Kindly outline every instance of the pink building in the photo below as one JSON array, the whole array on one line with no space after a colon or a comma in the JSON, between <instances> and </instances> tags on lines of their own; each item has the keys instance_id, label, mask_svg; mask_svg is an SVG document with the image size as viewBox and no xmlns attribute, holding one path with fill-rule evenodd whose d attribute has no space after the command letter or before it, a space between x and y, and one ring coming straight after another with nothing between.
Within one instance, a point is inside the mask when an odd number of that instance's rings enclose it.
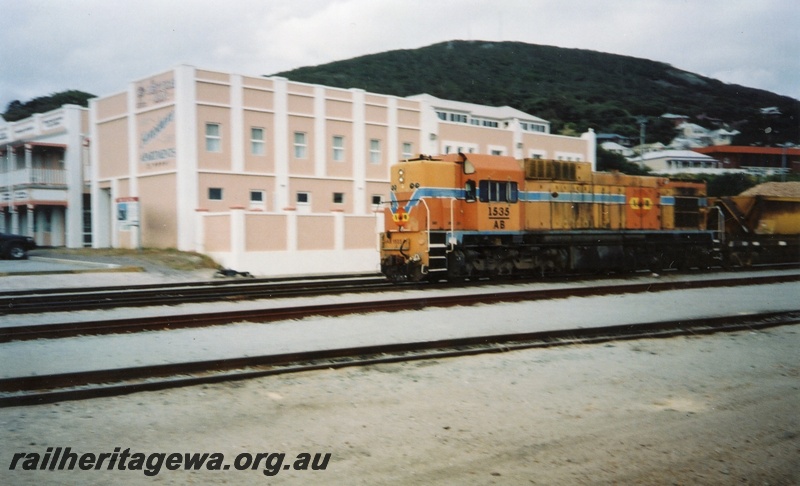
<instances>
[{"instance_id":1,"label":"pink building","mask_svg":"<svg viewBox=\"0 0 800 486\"><path fill-rule=\"evenodd\" d=\"M573 138L549 134L549 122L508 107L499 108L442 100L426 95L404 98L288 81L283 78L252 77L180 66L171 70L131 83L125 91L90 101L92 245L96 247L171 247L208 254L227 267L260 275L304 274L378 270L377 235L383 225L381 207L389 188L388 167L396 160L417 155L457 151L594 162L594 132Z\"/></svg>"}]
</instances>

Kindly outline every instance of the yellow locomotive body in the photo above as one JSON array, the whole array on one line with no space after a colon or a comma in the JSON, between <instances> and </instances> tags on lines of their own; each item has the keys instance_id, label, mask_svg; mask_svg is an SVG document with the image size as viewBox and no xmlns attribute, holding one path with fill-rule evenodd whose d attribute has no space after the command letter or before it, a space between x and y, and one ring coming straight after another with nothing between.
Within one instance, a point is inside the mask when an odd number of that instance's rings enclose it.
<instances>
[{"instance_id":1,"label":"yellow locomotive body","mask_svg":"<svg viewBox=\"0 0 800 486\"><path fill-rule=\"evenodd\" d=\"M394 280L483 277L593 269L629 269L692 264L709 257L713 240L712 232L706 230L705 185L701 183L673 182L663 178L631 176L615 173L593 173L588 163L531 159L519 161L511 157L474 154L450 154L438 157L423 157L398 163L391 168L391 202L386 211L386 228L381 237L381 265L383 273Z\"/></svg>"}]
</instances>

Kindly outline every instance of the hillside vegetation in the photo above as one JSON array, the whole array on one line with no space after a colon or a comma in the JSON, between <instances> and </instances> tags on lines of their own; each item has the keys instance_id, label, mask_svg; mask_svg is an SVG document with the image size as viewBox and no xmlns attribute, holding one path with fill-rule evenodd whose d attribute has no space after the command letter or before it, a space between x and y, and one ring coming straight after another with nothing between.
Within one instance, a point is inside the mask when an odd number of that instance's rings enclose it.
<instances>
[{"instance_id":1,"label":"hillside vegetation","mask_svg":"<svg viewBox=\"0 0 800 486\"><path fill-rule=\"evenodd\" d=\"M719 121L742 132L733 143L741 145L772 145L789 142L800 145L800 101L762 90L733 85L678 69L660 62L587 50L562 48L513 42L451 41L412 50L397 50L273 74L297 81L347 88L361 88L371 92L404 96L427 93L441 98L495 106L507 105L551 121L553 133L576 134L591 128L598 132L614 133L639 138L638 116L647 116L647 142L669 142L675 134L671 122L659 117L665 113L688 115L694 123L713 129ZM93 95L75 89L23 101L10 102L2 116L11 122L54 109L68 103L86 106ZM776 107L781 115L762 115L760 108Z\"/></svg>"},{"instance_id":2,"label":"hillside vegetation","mask_svg":"<svg viewBox=\"0 0 800 486\"><path fill-rule=\"evenodd\" d=\"M551 121L554 133L574 134L593 128L597 131L638 137L637 116L648 116L647 142L668 142L674 135L671 123L658 117L667 112L690 116L692 121L708 128L715 127L708 118L718 119L741 131L737 144L800 143L799 116L800 104L797 100L762 90L733 85L678 69L661 62L578 49L570 49L513 42L452 41L412 50L398 50L274 74L296 81L346 88L361 88L371 92L404 96L426 93L442 98L495 106L507 105ZM760 115L760 108L778 107L781 115Z\"/></svg>"}]
</instances>

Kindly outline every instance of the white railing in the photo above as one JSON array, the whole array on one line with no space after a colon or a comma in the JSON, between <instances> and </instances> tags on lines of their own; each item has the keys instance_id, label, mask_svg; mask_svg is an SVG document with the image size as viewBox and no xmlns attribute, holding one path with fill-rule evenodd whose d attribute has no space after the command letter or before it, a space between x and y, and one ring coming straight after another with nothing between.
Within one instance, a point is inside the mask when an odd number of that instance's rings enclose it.
<instances>
[{"instance_id":1,"label":"white railing","mask_svg":"<svg viewBox=\"0 0 800 486\"><path fill-rule=\"evenodd\" d=\"M7 172L0 172L0 187L35 185L46 185L51 186L66 185L66 170L61 169L31 168L29 169L24 169Z\"/></svg>"}]
</instances>

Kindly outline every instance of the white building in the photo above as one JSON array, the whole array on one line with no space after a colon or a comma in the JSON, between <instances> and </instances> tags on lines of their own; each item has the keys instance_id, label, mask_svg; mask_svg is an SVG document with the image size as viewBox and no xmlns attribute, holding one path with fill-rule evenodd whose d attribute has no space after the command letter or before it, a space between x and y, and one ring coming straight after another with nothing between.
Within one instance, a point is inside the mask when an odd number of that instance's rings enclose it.
<instances>
[{"instance_id":1,"label":"white building","mask_svg":"<svg viewBox=\"0 0 800 486\"><path fill-rule=\"evenodd\" d=\"M741 133L737 130L730 130L723 128L712 130L707 129L699 125L691 123L682 123L677 128L678 134L672 141L668 147L681 150L711 146L730 145L734 137Z\"/></svg>"},{"instance_id":2,"label":"white building","mask_svg":"<svg viewBox=\"0 0 800 486\"><path fill-rule=\"evenodd\" d=\"M625 157L631 157L635 155L634 150L628 147L626 147L615 142L605 142L600 145L604 150L621 155Z\"/></svg>"},{"instance_id":3,"label":"white building","mask_svg":"<svg viewBox=\"0 0 800 486\"><path fill-rule=\"evenodd\" d=\"M133 82L122 92L90 101L92 152L91 196L95 247L171 247L208 254L227 267L262 275L374 271L378 269L377 234L383 226L382 204L389 192L388 166L401 158L458 151L595 162L595 140L593 131L578 137L551 135L547 121L508 107L492 107L442 100L425 94L406 98L295 82L279 77L255 77L182 66Z\"/></svg>"},{"instance_id":4,"label":"white building","mask_svg":"<svg viewBox=\"0 0 800 486\"><path fill-rule=\"evenodd\" d=\"M703 173L719 173L730 172L730 170L722 169L720 162L709 156L689 150L663 150L665 151L649 152L640 157L636 157L628 159L630 162L644 166L650 169L655 174L667 175L680 174Z\"/></svg>"},{"instance_id":5,"label":"white building","mask_svg":"<svg viewBox=\"0 0 800 486\"><path fill-rule=\"evenodd\" d=\"M38 245L80 247L91 243L91 231L88 225L88 217L84 218L84 208L88 209L88 187L84 179L84 167L88 162L88 110L78 106L66 105L58 109L0 126L0 231L21 234L34 237Z\"/></svg>"}]
</instances>

